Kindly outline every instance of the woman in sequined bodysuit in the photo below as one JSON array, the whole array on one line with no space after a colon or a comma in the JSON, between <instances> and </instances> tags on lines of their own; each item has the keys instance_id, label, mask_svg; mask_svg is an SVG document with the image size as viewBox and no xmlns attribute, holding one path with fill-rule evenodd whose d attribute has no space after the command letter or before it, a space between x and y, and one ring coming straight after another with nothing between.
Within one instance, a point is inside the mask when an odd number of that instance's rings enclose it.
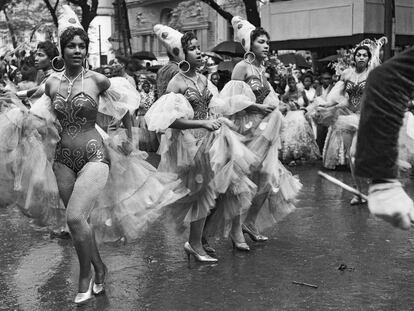
<instances>
[{"instance_id":1,"label":"woman in sequined bodysuit","mask_svg":"<svg viewBox=\"0 0 414 311\"><path fill-rule=\"evenodd\" d=\"M241 43L246 51L245 59L236 64L232 74L232 80L228 82L220 93L219 97L226 102L231 109L220 112L234 121L238 133L244 136L245 145L259 157L259 162L254 168L251 178L258 188L257 193L245 217L243 228L243 232L249 235L253 241L260 242L268 241L267 237L261 234L260 230L273 225L294 209L293 201L301 187L299 180L286 169L278 159L279 148L281 143L281 130L284 118L279 110L279 99L267 80L265 76L265 69L262 63L269 53L269 34L262 28L256 28L247 21L235 16L232 21L235 34L235 39Z\"/></svg>"},{"instance_id":2,"label":"woman in sequined bodysuit","mask_svg":"<svg viewBox=\"0 0 414 311\"><path fill-rule=\"evenodd\" d=\"M59 192L67 210L66 214L67 222L78 257L80 266L78 295L74 302L81 302L86 294L90 294L93 281L91 267L91 263L95 269L94 290L97 284L103 285L106 271L97 248L92 228L87 221L96 200L100 193L104 189L109 173L109 158L101 136L95 127L98 110L98 96L110 87L110 81L104 76L89 70L85 70L82 65L87 53L89 40L83 29L71 27L64 31L60 37L61 50L65 65L65 72L60 76L53 76L46 83L45 94L52 99L52 107L61 126L60 140L56 148L55 159L53 170L56 176ZM130 118L126 117L125 121L131 138L131 129ZM130 142L124 145L126 153L131 150Z\"/></svg>"},{"instance_id":3,"label":"woman in sequined bodysuit","mask_svg":"<svg viewBox=\"0 0 414 311\"><path fill-rule=\"evenodd\" d=\"M229 120L212 115L210 109L213 99L213 93L217 93L217 89L201 74L196 71L202 64L201 54L197 39L193 33L185 33L181 38L181 45L186 58L180 63L181 71L170 82L167 88L167 93L154 103L145 116L149 130L153 130L163 133L160 146L161 160L158 170L177 173L191 191L189 195L169 208L179 226L190 225L189 241L185 243L184 248L189 257L193 255L196 260L202 262L214 262L218 260L208 255L202 244L202 236L207 216L211 213L213 208L218 208L209 224L209 230L211 234L221 231L225 235L230 234L233 244L237 249L247 251L249 250L241 231L240 215L255 193L255 186L247 177L251 165L256 157L240 142L238 135L229 128Z\"/></svg>"},{"instance_id":4,"label":"woman in sequined bodysuit","mask_svg":"<svg viewBox=\"0 0 414 311\"><path fill-rule=\"evenodd\" d=\"M323 164L325 168L334 169L338 166L350 165L353 174L353 166L351 160L351 148L356 142L355 140L358 127L362 96L364 91L366 80L370 71L369 62L372 57L370 49L366 46L358 46L355 50L353 56L356 66L345 70L342 74L341 79L335 86L330 95L336 100L320 110L322 114L333 116L333 124L330 126L323 151ZM356 196L351 200L351 204L357 204L364 203L363 199ZM354 182L358 188L361 188L360 181L354 178ZM335 99L335 93L340 93Z\"/></svg>"}]
</instances>

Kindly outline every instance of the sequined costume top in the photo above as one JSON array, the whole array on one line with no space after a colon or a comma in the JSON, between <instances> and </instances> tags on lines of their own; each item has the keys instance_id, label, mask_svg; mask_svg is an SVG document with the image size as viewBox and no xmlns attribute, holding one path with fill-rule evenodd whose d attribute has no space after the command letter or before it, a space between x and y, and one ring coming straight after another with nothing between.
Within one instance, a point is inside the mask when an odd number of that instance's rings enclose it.
<instances>
[{"instance_id":1,"label":"sequined costume top","mask_svg":"<svg viewBox=\"0 0 414 311\"><path fill-rule=\"evenodd\" d=\"M365 86L366 82L366 80L362 81L358 83L355 83L349 80L348 79L345 83L345 90L347 93L349 97L349 108L352 112L357 113L359 113L361 109L361 101Z\"/></svg>"},{"instance_id":2,"label":"sequined costume top","mask_svg":"<svg viewBox=\"0 0 414 311\"><path fill-rule=\"evenodd\" d=\"M82 76L82 91L78 93L69 100L59 93L60 85L52 104L56 115L60 123L61 127L60 135L61 139L56 148L55 161L64 164L75 172L78 173L87 162L101 162L109 164L109 160L104 147L102 138L95 127L98 110L98 105L94 99L83 91L83 73Z\"/></svg>"},{"instance_id":3,"label":"sequined costume top","mask_svg":"<svg viewBox=\"0 0 414 311\"><path fill-rule=\"evenodd\" d=\"M201 93L196 89L188 84L187 78L185 80L188 86L183 95L188 101L192 107L194 111L194 120L204 120L208 119L208 109L210 101L213 95L209 90L206 84ZM208 131L203 128L191 129L194 136L199 139L205 136Z\"/></svg>"},{"instance_id":4,"label":"sequined costume top","mask_svg":"<svg viewBox=\"0 0 414 311\"><path fill-rule=\"evenodd\" d=\"M251 75L245 79L245 81L251 88L256 97L256 103L259 104L263 104L264 100L268 95L270 92L269 86L267 84L263 84L262 80L257 76L253 75Z\"/></svg>"}]
</instances>

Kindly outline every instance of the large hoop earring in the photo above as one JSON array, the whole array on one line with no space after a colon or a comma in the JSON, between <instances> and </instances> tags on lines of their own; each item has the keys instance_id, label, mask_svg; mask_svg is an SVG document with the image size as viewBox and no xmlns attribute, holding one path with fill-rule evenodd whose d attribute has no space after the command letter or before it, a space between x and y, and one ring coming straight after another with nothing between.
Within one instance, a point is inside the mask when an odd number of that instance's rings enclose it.
<instances>
[{"instance_id":1,"label":"large hoop earring","mask_svg":"<svg viewBox=\"0 0 414 311\"><path fill-rule=\"evenodd\" d=\"M179 70L183 73L187 73L190 69L190 67L191 67L189 62L185 60L183 60L178 63ZM187 69L186 69L182 67L187 67Z\"/></svg>"},{"instance_id":2,"label":"large hoop earring","mask_svg":"<svg viewBox=\"0 0 414 311\"><path fill-rule=\"evenodd\" d=\"M89 70L89 63L87 58L85 58L83 62L83 67L88 70Z\"/></svg>"},{"instance_id":3,"label":"large hoop earring","mask_svg":"<svg viewBox=\"0 0 414 311\"><path fill-rule=\"evenodd\" d=\"M256 58L254 53L250 51L247 51L244 55L244 59L247 63L252 64L255 60Z\"/></svg>"},{"instance_id":4,"label":"large hoop earring","mask_svg":"<svg viewBox=\"0 0 414 311\"><path fill-rule=\"evenodd\" d=\"M64 70L65 68L65 64L62 57L60 56L55 56L51 61L51 65L53 70L57 72L60 72Z\"/></svg>"}]
</instances>

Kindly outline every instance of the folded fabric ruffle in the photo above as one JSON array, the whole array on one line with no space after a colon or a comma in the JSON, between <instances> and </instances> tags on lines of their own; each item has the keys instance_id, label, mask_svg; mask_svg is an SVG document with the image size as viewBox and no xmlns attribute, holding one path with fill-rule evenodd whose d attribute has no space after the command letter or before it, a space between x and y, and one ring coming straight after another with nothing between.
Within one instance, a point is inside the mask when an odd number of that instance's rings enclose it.
<instances>
[{"instance_id":1,"label":"folded fabric ruffle","mask_svg":"<svg viewBox=\"0 0 414 311\"><path fill-rule=\"evenodd\" d=\"M125 130L118 130L110 135L104 142L109 153L111 165L108 181L93 210L90 217L92 223L96 229L98 240L105 241L115 241L124 236L129 241L138 238L148 226L161 215L164 207L186 196L189 192L175 174L158 172L151 164L146 161L147 153L135 149L130 155L126 156L117 149L126 139Z\"/></svg>"},{"instance_id":2,"label":"folded fabric ruffle","mask_svg":"<svg viewBox=\"0 0 414 311\"><path fill-rule=\"evenodd\" d=\"M256 99L255 95L251 89L249 85L242 81L234 80L230 80L224 87L218 95L213 97L209 105L211 111L216 114L220 114L225 116L229 116L241 111L250 106L255 104Z\"/></svg>"},{"instance_id":3,"label":"folded fabric ruffle","mask_svg":"<svg viewBox=\"0 0 414 311\"><path fill-rule=\"evenodd\" d=\"M108 115L113 116L116 120L121 120L128 111L132 114L139 108L140 100L140 96L136 89L125 79L121 77L114 77L110 79L111 85L99 98L99 112Z\"/></svg>"},{"instance_id":4,"label":"folded fabric ruffle","mask_svg":"<svg viewBox=\"0 0 414 311\"><path fill-rule=\"evenodd\" d=\"M183 95L174 93L170 93L160 97L156 102L154 102L145 115L145 118L149 131L162 132L166 131L171 124L176 120L181 118L188 119L192 119L194 116L194 112L191 105Z\"/></svg>"},{"instance_id":5,"label":"folded fabric ruffle","mask_svg":"<svg viewBox=\"0 0 414 311\"><path fill-rule=\"evenodd\" d=\"M281 158L286 164L293 160L316 160L320 158L320 153L310 124L306 119L302 110L295 111L289 111L284 119L284 124L281 133L281 141L282 145L281 152Z\"/></svg>"},{"instance_id":6,"label":"folded fabric ruffle","mask_svg":"<svg viewBox=\"0 0 414 311\"><path fill-rule=\"evenodd\" d=\"M1 195L8 198L6 204L15 204L28 216L34 218L36 225L48 225L54 227L60 227L64 221L64 211L61 204L55 177L53 173L51 160L55 145L59 139L55 125L48 119L43 119L25 109L14 108L0 115L0 143L2 147L0 153L0 169L2 173L0 188Z\"/></svg>"}]
</instances>

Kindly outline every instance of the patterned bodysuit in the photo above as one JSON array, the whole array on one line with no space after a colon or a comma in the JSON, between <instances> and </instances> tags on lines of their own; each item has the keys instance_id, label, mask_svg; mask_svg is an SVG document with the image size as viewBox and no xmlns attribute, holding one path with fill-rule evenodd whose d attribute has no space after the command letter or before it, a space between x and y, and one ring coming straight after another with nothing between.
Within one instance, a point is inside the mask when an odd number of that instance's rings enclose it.
<instances>
[{"instance_id":1,"label":"patterned bodysuit","mask_svg":"<svg viewBox=\"0 0 414 311\"><path fill-rule=\"evenodd\" d=\"M349 109L354 113L359 113L361 109L361 102L366 82L365 80L358 83L355 83L349 80L345 82L345 90L349 96Z\"/></svg>"},{"instance_id":2,"label":"patterned bodysuit","mask_svg":"<svg viewBox=\"0 0 414 311\"><path fill-rule=\"evenodd\" d=\"M247 83L251 88L256 97L256 103L259 104L263 104L264 100L268 95L270 92L269 86L268 85L264 85L260 78L254 75L251 75L245 79L245 83Z\"/></svg>"},{"instance_id":3,"label":"patterned bodysuit","mask_svg":"<svg viewBox=\"0 0 414 311\"><path fill-rule=\"evenodd\" d=\"M192 107L194 111L194 120L205 120L209 118L208 111L208 107L211 99L213 95L211 93L208 89L207 84L201 93L193 87L188 85L187 80L186 82L188 87L185 92L184 95ZM208 130L201 128L197 128L195 129L191 129L192 133L196 139L200 139L204 137L208 132Z\"/></svg>"},{"instance_id":4,"label":"patterned bodysuit","mask_svg":"<svg viewBox=\"0 0 414 311\"><path fill-rule=\"evenodd\" d=\"M53 107L61 126L61 130L60 135L61 139L57 145L55 156L55 161L64 164L77 174L87 162L101 162L109 164L108 157L103 143L103 139L96 129L95 126L98 110L98 105L95 100L83 91L83 74L82 76L82 91L68 100L59 93L60 85L57 93L53 101Z\"/></svg>"}]
</instances>

